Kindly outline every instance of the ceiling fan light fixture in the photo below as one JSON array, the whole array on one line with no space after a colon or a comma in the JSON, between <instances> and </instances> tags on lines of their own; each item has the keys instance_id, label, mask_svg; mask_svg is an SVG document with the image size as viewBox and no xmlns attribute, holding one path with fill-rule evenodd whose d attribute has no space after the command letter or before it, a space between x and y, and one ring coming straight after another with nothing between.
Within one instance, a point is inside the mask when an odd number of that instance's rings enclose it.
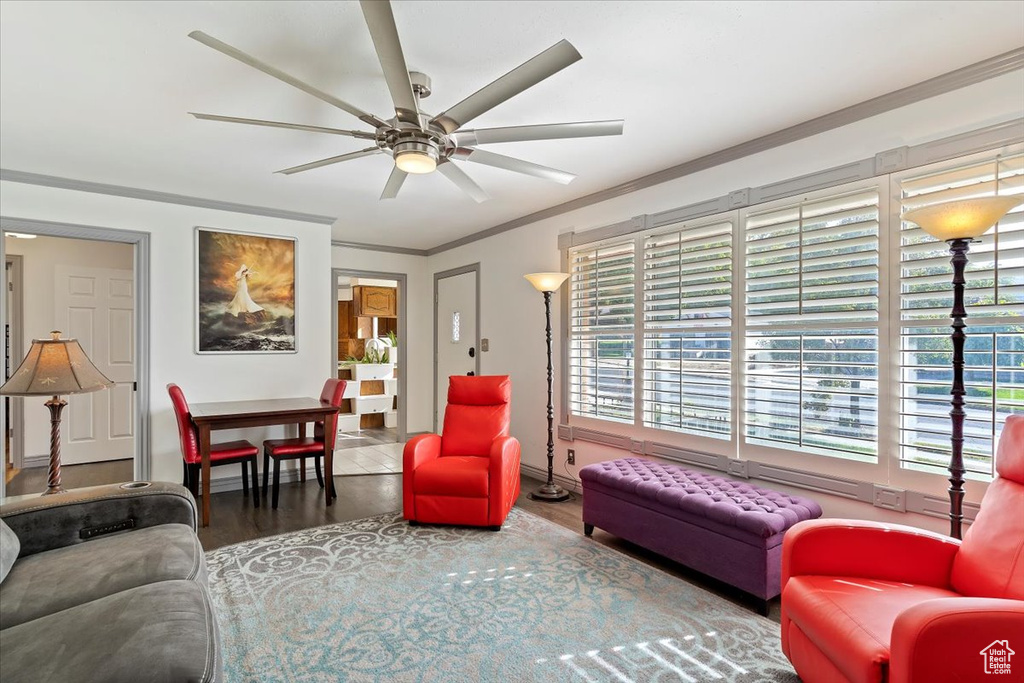
<instances>
[{"instance_id":1,"label":"ceiling fan light fixture","mask_svg":"<svg viewBox=\"0 0 1024 683\"><path fill-rule=\"evenodd\" d=\"M394 156L395 164L402 172L414 174L424 174L431 173L436 169L439 155L436 147L430 144L419 142L400 142L394 146Z\"/></svg>"}]
</instances>

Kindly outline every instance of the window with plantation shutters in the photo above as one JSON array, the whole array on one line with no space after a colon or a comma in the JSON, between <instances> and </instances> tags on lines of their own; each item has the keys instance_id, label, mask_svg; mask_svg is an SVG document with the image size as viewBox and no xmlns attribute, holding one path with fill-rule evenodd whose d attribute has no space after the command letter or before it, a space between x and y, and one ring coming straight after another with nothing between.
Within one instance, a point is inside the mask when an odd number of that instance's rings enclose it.
<instances>
[{"instance_id":1,"label":"window with plantation shutters","mask_svg":"<svg viewBox=\"0 0 1024 683\"><path fill-rule=\"evenodd\" d=\"M878 447L879 192L873 188L747 213L744 229L744 378L742 402L745 442L755 444L874 461Z\"/></svg>"},{"instance_id":2,"label":"window with plantation shutters","mask_svg":"<svg viewBox=\"0 0 1024 683\"><path fill-rule=\"evenodd\" d=\"M644 319L643 342L643 426L723 439L730 439L732 421L731 360L733 222L720 220L715 222L686 226L645 238L643 260Z\"/></svg>"},{"instance_id":3,"label":"window with plantation shutters","mask_svg":"<svg viewBox=\"0 0 1024 683\"><path fill-rule=\"evenodd\" d=\"M1024 211L1019 206L970 247L966 279L967 339L965 353L966 412L964 458L968 473L983 477L992 476L992 456L1006 415L1024 411ZM952 381L950 323L952 269L947 245L937 241L912 223L903 223L899 230L899 454L901 467L941 473L948 466L950 455L949 389ZM1024 154L988 158L905 177L900 180L901 211L946 201L1003 194L1024 194Z\"/></svg>"},{"instance_id":4,"label":"window with plantation shutters","mask_svg":"<svg viewBox=\"0 0 1024 683\"><path fill-rule=\"evenodd\" d=\"M575 415L632 423L634 412L633 378L634 374L634 241L630 239L621 243L571 250L570 255L569 381L569 412Z\"/></svg>"}]
</instances>

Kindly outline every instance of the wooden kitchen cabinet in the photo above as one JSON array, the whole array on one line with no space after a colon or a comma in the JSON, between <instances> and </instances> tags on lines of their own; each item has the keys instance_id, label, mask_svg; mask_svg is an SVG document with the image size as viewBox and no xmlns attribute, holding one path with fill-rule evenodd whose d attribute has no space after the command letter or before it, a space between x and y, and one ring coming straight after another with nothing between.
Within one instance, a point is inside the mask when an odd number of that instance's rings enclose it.
<instances>
[{"instance_id":1,"label":"wooden kitchen cabinet","mask_svg":"<svg viewBox=\"0 0 1024 683\"><path fill-rule=\"evenodd\" d=\"M356 310L354 315L359 316L384 317L397 317L397 304L396 289L387 287L363 286L353 287L353 297Z\"/></svg>"}]
</instances>

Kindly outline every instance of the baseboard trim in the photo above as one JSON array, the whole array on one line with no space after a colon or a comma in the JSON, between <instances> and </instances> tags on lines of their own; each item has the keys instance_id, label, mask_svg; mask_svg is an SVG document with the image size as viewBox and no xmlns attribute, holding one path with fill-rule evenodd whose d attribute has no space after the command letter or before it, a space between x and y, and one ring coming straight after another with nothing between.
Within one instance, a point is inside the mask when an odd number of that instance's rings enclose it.
<instances>
[{"instance_id":1,"label":"baseboard trim","mask_svg":"<svg viewBox=\"0 0 1024 683\"><path fill-rule=\"evenodd\" d=\"M39 467L47 467L49 459L48 455L34 455L32 456L24 456L22 459L22 467L23 469Z\"/></svg>"},{"instance_id":2,"label":"baseboard trim","mask_svg":"<svg viewBox=\"0 0 1024 683\"><path fill-rule=\"evenodd\" d=\"M652 441L639 441L640 449L625 445L632 439L626 435L611 434L583 427L559 424L559 438L568 441L581 441L595 443L624 451L623 458L635 454L650 456L675 464L697 467L731 476L768 484L776 483L834 496L904 513L914 513L940 518L949 518L948 498L938 495L933 495L867 481L862 481L820 473L803 471L749 459L734 458L719 454L704 453ZM972 523L981 508L978 503L964 502L963 509L965 522ZM530 468L540 473L540 478L546 478L546 471Z\"/></svg>"},{"instance_id":3,"label":"baseboard trim","mask_svg":"<svg viewBox=\"0 0 1024 683\"><path fill-rule=\"evenodd\" d=\"M555 482L564 488L577 494L582 495L582 486L580 482L568 476L554 472L553 477ZM521 473L543 481L547 481L547 470L539 468L521 462Z\"/></svg>"}]
</instances>

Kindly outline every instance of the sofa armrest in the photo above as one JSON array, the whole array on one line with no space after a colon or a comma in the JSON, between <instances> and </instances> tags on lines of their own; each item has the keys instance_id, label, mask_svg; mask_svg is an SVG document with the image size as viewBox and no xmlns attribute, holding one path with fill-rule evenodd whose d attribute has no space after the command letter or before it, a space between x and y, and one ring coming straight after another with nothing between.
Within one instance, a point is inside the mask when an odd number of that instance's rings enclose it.
<instances>
[{"instance_id":1,"label":"sofa armrest","mask_svg":"<svg viewBox=\"0 0 1024 683\"><path fill-rule=\"evenodd\" d=\"M886 580L949 588L952 565L961 542L938 534L909 526L842 519L820 519L800 522L787 531L783 540L782 581L783 589L790 576L803 575L848 576Z\"/></svg>"},{"instance_id":2,"label":"sofa armrest","mask_svg":"<svg viewBox=\"0 0 1024 683\"><path fill-rule=\"evenodd\" d=\"M519 492L518 486L520 474L520 444L516 438L508 436L493 439L489 454L488 507L488 520L490 525L497 526L501 524Z\"/></svg>"},{"instance_id":3,"label":"sofa armrest","mask_svg":"<svg viewBox=\"0 0 1024 683\"><path fill-rule=\"evenodd\" d=\"M441 442L440 434L424 434L413 437L406 443L403 452L403 510L405 519L415 519L415 492L413 481L415 470L423 464L440 456Z\"/></svg>"},{"instance_id":4,"label":"sofa armrest","mask_svg":"<svg viewBox=\"0 0 1024 683\"><path fill-rule=\"evenodd\" d=\"M927 600L902 612L894 622L890 645L890 683L929 683L942 680L971 681L986 678L986 663L995 668L995 662L989 663L982 651L991 645L1006 646L1006 640L1018 635L1024 633L1024 601L1005 599L956 597ZM1009 663L1015 671L1019 666L1014 656Z\"/></svg>"},{"instance_id":5,"label":"sofa armrest","mask_svg":"<svg viewBox=\"0 0 1024 683\"><path fill-rule=\"evenodd\" d=\"M194 532L197 526L196 503L187 489L177 484L162 482L152 482L143 487L129 488L116 484L77 489L64 493L29 499L0 506L0 517L16 534L21 545L20 557L83 542L90 538L112 532L175 523L188 525Z\"/></svg>"}]
</instances>

